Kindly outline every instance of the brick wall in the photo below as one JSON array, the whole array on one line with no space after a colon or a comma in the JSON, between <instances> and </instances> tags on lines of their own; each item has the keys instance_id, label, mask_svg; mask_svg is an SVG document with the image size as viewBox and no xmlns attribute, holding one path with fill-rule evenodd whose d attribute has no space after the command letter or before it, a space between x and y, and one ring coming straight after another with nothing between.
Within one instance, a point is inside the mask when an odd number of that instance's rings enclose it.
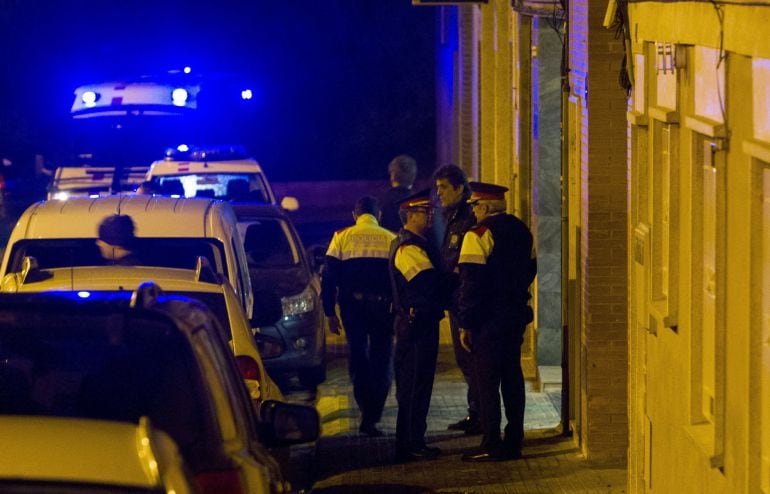
<instances>
[{"instance_id":1,"label":"brick wall","mask_svg":"<svg viewBox=\"0 0 770 494\"><path fill-rule=\"evenodd\" d=\"M627 262L627 151L626 98L617 81L623 42L614 39L614 31L601 27L607 3L595 0L580 0L570 4L570 81L573 94L583 100L581 160L581 196L582 329L583 353L585 357L581 387L582 403L580 438L583 449L592 461L625 461L628 442L627 395L628 354L627 349L627 295L628 285Z\"/></svg>"}]
</instances>

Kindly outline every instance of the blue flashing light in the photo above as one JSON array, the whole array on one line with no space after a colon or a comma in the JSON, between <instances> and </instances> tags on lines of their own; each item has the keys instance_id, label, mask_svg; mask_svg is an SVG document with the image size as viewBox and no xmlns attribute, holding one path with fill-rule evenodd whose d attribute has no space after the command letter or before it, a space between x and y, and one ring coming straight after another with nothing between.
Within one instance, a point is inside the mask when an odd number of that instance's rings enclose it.
<instances>
[{"instance_id":1,"label":"blue flashing light","mask_svg":"<svg viewBox=\"0 0 770 494\"><path fill-rule=\"evenodd\" d=\"M172 101L173 105L178 106L184 106L187 102L189 96L187 90L183 88L175 88L172 92Z\"/></svg>"},{"instance_id":2,"label":"blue flashing light","mask_svg":"<svg viewBox=\"0 0 770 494\"><path fill-rule=\"evenodd\" d=\"M189 146L185 144L181 144L177 146L176 150L183 153L189 151Z\"/></svg>"},{"instance_id":3,"label":"blue flashing light","mask_svg":"<svg viewBox=\"0 0 770 494\"><path fill-rule=\"evenodd\" d=\"M99 98L99 95L94 91L88 91L83 92L81 98L86 107L90 108L95 106L96 102Z\"/></svg>"},{"instance_id":4,"label":"blue flashing light","mask_svg":"<svg viewBox=\"0 0 770 494\"><path fill-rule=\"evenodd\" d=\"M91 295L91 293L87 291L78 291L77 294L78 297L82 299L86 299L90 297Z\"/></svg>"},{"instance_id":5,"label":"blue flashing light","mask_svg":"<svg viewBox=\"0 0 770 494\"><path fill-rule=\"evenodd\" d=\"M241 98L244 100L251 100L253 97L253 93L251 89L245 88L247 89L242 90L241 93Z\"/></svg>"},{"instance_id":6,"label":"blue flashing light","mask_svg":"<svg viewBox=\"0 0 770 494\"><path fill-rule=\"evenodd\" d=\"M183 68L183 72L186 74L190 74L192 70L190 66L186 66Z\"/></svg>"}]
</instances>

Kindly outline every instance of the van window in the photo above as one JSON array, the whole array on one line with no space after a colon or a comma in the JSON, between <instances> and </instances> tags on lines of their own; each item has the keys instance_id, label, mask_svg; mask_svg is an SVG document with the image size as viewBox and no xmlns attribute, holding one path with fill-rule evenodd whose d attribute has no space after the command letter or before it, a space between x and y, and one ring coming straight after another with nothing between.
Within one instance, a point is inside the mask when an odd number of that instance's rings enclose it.
<instances>
[{"instance_id":1,"label":"van window","mask_svg":"<svg viewBox=\"0 0 770 494\"><path fill-rule=\"evenodd\" d=\"M241 202L271 203L264 176L258 173L201 173L197 174L156 176L151 179L155 187L162 195L177 195L185 197L202 197Z\"/></svg>"},{"instance_id":2,"label":"van window","mask_svg":"<svg viewBox=\"0 0 770 494\"><path fill-rule=\"evenodd\" d=\"M214 269L227 277L228 273L224 247L221 241L213 238L137 238L135 252L143 265L187 269L193 269L199 256L207 258ZM36 258L40 269L47 269L74 266L97 266L106 265L93 238L77 239L27 239L16 242L12 249L8 272L17 272L21 270L24 257L31 256Z\"/></svg>"}]
</instances>

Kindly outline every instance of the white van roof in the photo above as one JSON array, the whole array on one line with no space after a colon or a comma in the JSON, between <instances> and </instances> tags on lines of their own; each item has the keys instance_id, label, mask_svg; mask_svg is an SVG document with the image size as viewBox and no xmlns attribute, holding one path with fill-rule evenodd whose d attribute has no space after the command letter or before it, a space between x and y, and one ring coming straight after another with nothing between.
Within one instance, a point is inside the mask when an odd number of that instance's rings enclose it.
<instances>
[{"instance_id":1,"label":"white van roof","mask_svg":"<svg viewBox=\"0 0 770 494\"><path fill-rule=\"evenodd\" d=\"M18 237L9 239L9 245L22 238L96 238L98 224L105 217L115 214L123 214L131 216L135 224L137 237L209 237L215 234L212 221L217 221L217 214L207 214L209 210L219 210L219 215L230 216L235 223L235 216L229 204L219 200L137 195L124 195L95 198L75 198L64 201L53 200L40 202L31 206L22 214L12 235Z\"/></svg>"},{"instance_id":2,"label":"white van roof","mask_svg":"<svg viewBox=\"0 0 770 494\"><path fill-rule=\"evenodd\" d=\"M235 160L194 161L158 160L153 162L147 174L148 179L154 176L182 175L212 173L260 173L264 172L257 161L253 159L237 159Z\"/></svg>"}]
</instances>

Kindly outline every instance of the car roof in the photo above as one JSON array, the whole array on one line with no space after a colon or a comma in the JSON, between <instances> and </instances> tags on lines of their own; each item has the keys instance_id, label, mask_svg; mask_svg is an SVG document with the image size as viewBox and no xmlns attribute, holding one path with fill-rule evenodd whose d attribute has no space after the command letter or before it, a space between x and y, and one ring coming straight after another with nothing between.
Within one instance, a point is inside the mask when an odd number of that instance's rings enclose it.
<instances>
[{"instance_id":1,"label":"car roof","mask_svg":"<svg viewBox=\"0 0 770 494\"><path fill-rule=\"evenodd\" d=\"M156 176L202 174L225 173L254 173L263 174L263 170L257 161L253 159L211 160L212 161L205 160L201 161L197 160L164 160L166 159L153 162L147 175L148 178Z\"/></svg>"},{"instance_id":2,"label":"car roof","mask_svg":"<svg viewBox=\"0 0 770 494\"><path fill-rule=\"evenodd\" d=\"M102 219L110 215L117 214L129 215L134 220L136 237L198 237L202 238L210 236L206 221L208 212L213 209L219 209L225 214L232 209L226 201L197 198L176 198L160 196L132 195L121 195L96 198L75 198L64 201L54 200L39 202L29 207L18 221L18 225L26 224L26 231L21 238L97 238L97 226Z\"/></svg>"},{"instance_id":3,"label":"car roof","mask_svg":"<svg viewBox=\"0 0 770 494\"><path fill-rule=\"evenodd\" d=\"M0 478L112 484L149 488L160 485L155 460L151 451L140 444L142 440L152 440L146 425L141 425L112 421L34 416L0 416L0 436L3 445L0 449ZM160 431L153 431L152 436L153 442L162 441L167 443L172 440Z\"/></svg>"}]
</instances>

